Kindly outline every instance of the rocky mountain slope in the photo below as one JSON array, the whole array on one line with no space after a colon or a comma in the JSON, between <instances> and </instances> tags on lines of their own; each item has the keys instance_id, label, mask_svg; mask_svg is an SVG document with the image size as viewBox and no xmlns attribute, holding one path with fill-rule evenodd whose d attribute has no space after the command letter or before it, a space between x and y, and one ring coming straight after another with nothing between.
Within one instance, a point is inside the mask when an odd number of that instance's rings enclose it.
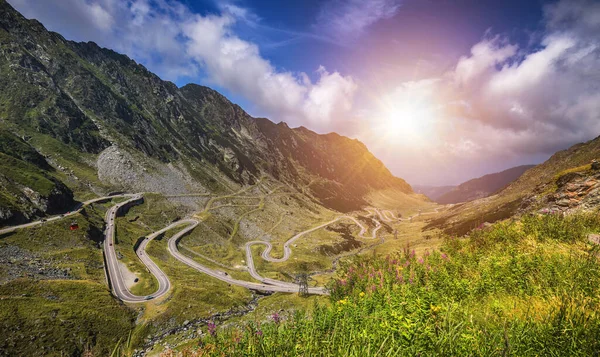
<instances>
[{"instance_id":1,"label":"rocky mountain slope","mask_svg":"<svg viewBox=\"0 0 600 357\"><path fill-rule=\"evenodd\" d=\"M503 189L492 196L456 205L429 224L428 228L442 228L446 233L462 235L486 222L493 222L511 217L518 214L535 211L540 212L563 211L570 211L594 207L594 202L599 201L597 180L600 179L598 164L591 165L592 160L600 159L600 136L590 141L575 145L569 149L557 152L545 162L528 170L516 180Z\"/></svg>"},{"instance_id":2,"label":"rocky mountain slope","mask_svg":"<svg viewBox=\"0 0 600 357\"><path fill-rule=\"evenodd\" d=\"M533 165L524 165L505 170L501 172L490 174L464 182L456 187L434 199L437 202L441 204L452 204L469 201L486 197L498 191L517 179L527 170L535 166Z\"/></svg>"},{"instance_id":3,"label":"rocky mountain slope","mask_svg":"<svg viewBox=\"0 0 600 357\"><path fill-rule=\"evenodd\" d=\"M262 176L267 175L303 191L327 207L342 211L357 209L365 204L364 196L372 190L394 188L412 194L411 186L395 176L359 142L335 134L319 135L304 128L290 128L284 123L275 124L267 119L252 117L213 89L192 84L179 88L173 83L164 81L128 57L92 43L75 43L47 30L38 21L25 19L4 0L0 1L0 152L8 166L21 168L16 173L7 169L0 172L0 224L25 220L46 211L70 209L73 195L80 198L116 190L149 191L176 193L223 190L227 187L252 183ZM13 142L18 142L19 152L12 151Z\"/></svg>"}]
</instances>

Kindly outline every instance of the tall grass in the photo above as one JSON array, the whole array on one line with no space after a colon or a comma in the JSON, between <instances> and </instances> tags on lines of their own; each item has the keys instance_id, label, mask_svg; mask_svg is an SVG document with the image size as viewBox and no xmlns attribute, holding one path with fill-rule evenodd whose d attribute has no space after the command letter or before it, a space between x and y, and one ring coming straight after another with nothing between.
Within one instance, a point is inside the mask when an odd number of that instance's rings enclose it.
<instances>
[{"instance_id":1,"label":"tall grass","mask_svg":"<svg viewBox=\"0 0 600 357\"><path fill-rule=\"evenodd\" d=\"M216 330L198 341L198 346L181 352L182 356L398 356L463 355L486 356L595 356L600 352L600 314L599 303L600 269L597 249L586 241L587 233L600 230L600 220L596 214L567 217L557 215L529 216L517 222L504 222L490 228L476 231L467 239L448 239L440 250L417 257L411 249L383 258L359 259L341 268L338 279L331 286L331 303L326 306L316 306L310 316L303 312L297 312L282 322L279 317L268 322L248 324L239 328Z\"/></svg>"}]
</instances>

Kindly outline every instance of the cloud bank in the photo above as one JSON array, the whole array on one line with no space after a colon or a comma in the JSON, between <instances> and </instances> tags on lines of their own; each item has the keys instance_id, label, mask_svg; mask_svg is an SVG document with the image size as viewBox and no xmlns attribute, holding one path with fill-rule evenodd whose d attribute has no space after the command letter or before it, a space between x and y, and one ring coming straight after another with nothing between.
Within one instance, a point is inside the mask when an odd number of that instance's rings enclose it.
<instances>
[{"instance_id":1,"label":"cloud bank","mask_svg":"<svg viewBox=\"0 0 600 357\"><path fill-rule=\"evenodd\" d=\"M410 86L426 92L433 98L431 106L444 108L436 114L434 128L429 131L431 135L424 148L415 149L400 134L393 154L390 150L380 150L383 157L397 157L396 172L403 172L413 183L424 179L429 183L451 182L450 176L443 177L449 181L438 180L434 173L428 174L427 168L415 162L415 155L435 168L445 167L456 182L466 179L456 173L474 171L467 168L480 167L483 172L504 169L509 162L514 164L546 158L557 151L579 142L586 141L600 135L600 35L600 5L596 1L560 1L544 8L544 28L540 41L531 47L524 48L501 36L488 36L472 47L470 54L460 58L453 70L437 78L422 80ZM400 84L397 88L402 89L405 96L413 95L406 91L406 84ZM413 120L410 118L399 118L396 120ZM414 175L413 170L420 174Z\"/></svg>"}]
</instances>

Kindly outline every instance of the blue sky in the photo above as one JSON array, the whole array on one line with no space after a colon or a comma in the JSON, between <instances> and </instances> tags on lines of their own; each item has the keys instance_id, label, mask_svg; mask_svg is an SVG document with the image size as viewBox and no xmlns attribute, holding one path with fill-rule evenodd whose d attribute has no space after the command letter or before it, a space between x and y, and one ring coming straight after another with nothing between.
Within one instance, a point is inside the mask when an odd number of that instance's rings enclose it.
<instances>
[{"instance_id":1,"label":"blue sky","mask_svg":"<svg viewBox=\"0 0 600 357\"><path fill-rule=\"evenodd\" d=\"M600 2L592 0L543 1L539 0L314 0L298 1L202 0L8 0L28 18L37 18L48 28L76 41L92 41L127 55L180 86L192 82L214 87L253 115L305 126L321 133L333 131L360 139L396 174L414 184L452 184L520 164L541 162L556 151L600 135Z\"/></svg>"}]
</instances>

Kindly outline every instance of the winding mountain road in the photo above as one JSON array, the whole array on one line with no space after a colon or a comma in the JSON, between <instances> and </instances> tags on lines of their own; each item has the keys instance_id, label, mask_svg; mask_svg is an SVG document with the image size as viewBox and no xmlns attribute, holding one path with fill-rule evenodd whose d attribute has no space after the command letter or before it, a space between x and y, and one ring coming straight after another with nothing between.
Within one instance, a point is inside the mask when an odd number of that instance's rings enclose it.
<instances>
[{"instance_id":1,"label":"winding mountain road","mask_svg":"<svg viewBox=\"0 0 600 357\"><path fill-rule=\"evenodd\" d=\"M104 253L107 273L112 291L115 296L125 302L133 303L146 301L160 297L167 293L171 287L170 281L166 275L148 256L145 252L146 247L149 242L161 234L179 225L175 223L144 238L136 251L137 256L148 269L158 282L159 286L157 290L153 295L143 296L134 295L128 288L123 278L114 246L115 240L116 222L115 224L116 217L122 207L142 201L143 197L140 193L132 197L128 200L120 203L110 208L106 213L105 218L107 225L104 244Z\"/></svg>"},{"instance_id":2,"label":"winding mountain road","mask_svg":"<svg viewBox=\"0 0 600 357\"><path fill-rule=\"evenodd\" d=\"M0 234L12 232L18 229L27 228L73 215L79 212L86 206L93 203L120 197L127 197L128 199L109 208L105 215L106 227L104 245L104 254L106 270L113 295L123 301L130 303L138 303L156 299L163 296L171 290L171 283L167 276L146 253L146 248L150 241L162 234L177 227L184 226L181 230L168 240L168 251L176 259L194 269L205 274L230 284L258 291L296 293L300 288L298 284L262 277L257 271L255 265L251 247L255 245L264 245L265 249L261 252L261 258L267 261L277 263L287 261L292 254L291 245L303 236L343 220L349 220L360 227L359 237L365 239L376 239L378 230L383 226L377 219L373 219L375 225L370 235L366 235L369 228L352 216L339 216L334 219L296 234L284 243L282 257L276 258L271 256L273 247L270 242L262 241L253 241L246 243L245 248L247 267L250 275L260 283L251 282L235 279L225 272L209 268L192 259L179 251L178 244L180 239L195 228L201 221L191 218L179 220L149 235L142 240L136 250L136 255L158 282L158 289L153 294L142 296L136 295L131 292L124 280L115 249L116 229L116 218L122 208L143 202L143 194L122 194L97 198L81 203L72 211L66 214L18 226L10 227L0 230ZM396 218L393 212L387 210L381 211L376 208L369 207L367 217L376 216L382 221L390 222L408 219ZM246 190L241 190L232 195L210 199L204 210L209 211L212 203L224 198L234 197ZM327 290L322 287L309 287L307 293L323 295L328 294Z\"/></svg>"},{"instance_id":3,"label":"winding mountain road","mask_svg":"<svg viewBox=\"0 0 600 357\"><path fill-rule=\"evenodd\" d=\"M69 217L74 215L80 212L87 206L94 203L111 200L111 199L125 197L130 197L135 196L132 194L118 194L116 195L100 197L83 202L78 204L70 211L66 213L47 218L32 222L20 225L7 227L0 230L0 235L10 233L20 229L34 227L45 223L54 221Z\"/></svg>"}]
</instances>

